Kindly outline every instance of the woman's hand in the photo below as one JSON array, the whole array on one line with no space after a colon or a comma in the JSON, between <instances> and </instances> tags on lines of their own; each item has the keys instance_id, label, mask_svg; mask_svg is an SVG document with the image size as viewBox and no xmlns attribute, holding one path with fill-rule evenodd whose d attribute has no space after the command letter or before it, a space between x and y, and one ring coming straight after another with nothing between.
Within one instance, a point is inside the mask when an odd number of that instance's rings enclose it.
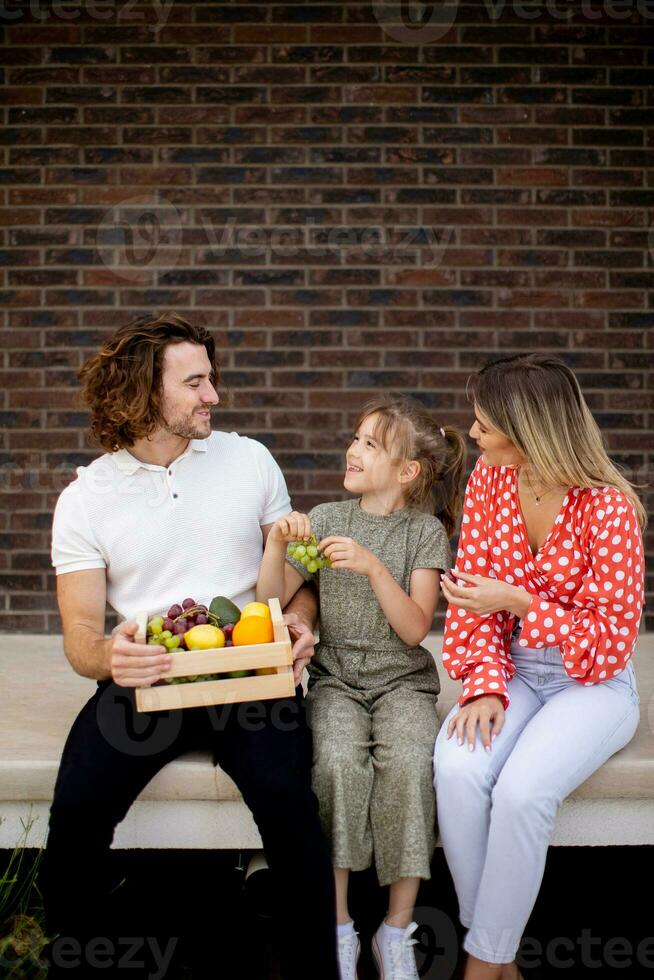
<instances>
[{"instance_id":1,"label":"woman's hand","mask_svg":"<svg viewBox=\"0 0 654 980\"><path fill-rule=\"evenodd\" d=\"M333 568L340 568L349 569L361 575L369 576L379 563L379 559L370 551L348 537L332 535L325 538L319 543L318 548L331 562Z\"/></svg>"},{"instance_id":2,"label":"woman's hand","mask_svg":"<svg viewBox=\"0 0 654 980\"><path fill-rule=\"evenodd\" d=\"M309 540L312 534L310 518L305 514L297 512L292 512L277 520L271 527L268 538L276 543L306 540Z\"/></svg>"},{"instance_id":3,"label":"woman's hand","mask_svg":"<svg viewBox=\"0 0 654 980\"><path fill-rule=\"evenodd\" d=\"M502 700L496 695L483 695L463 706L455 716L449 721L446 738L450 739L455 728L457 732L457 737L459 745L463 744L465 734L470 752L474 750L477 723L479 726L481 739L486 751L490 751L492 740L502 729L504 725L505 711Z\"/></svg>"},{"instance_id":4,"label":"woman's hand","mask_svg":"<svg viewBox=\"0 0 654 980\"><path fill-rule=\"evenodd\" d=\"M482 616L504 610L523 618L527 611L533 596L524 589L496 579L459 571L451 571L441 577L441 589L448 602L460 608L469 610L475 614ZM457 585L455 579L461 579L466 585Z\"/></svg>"}]
</instances>

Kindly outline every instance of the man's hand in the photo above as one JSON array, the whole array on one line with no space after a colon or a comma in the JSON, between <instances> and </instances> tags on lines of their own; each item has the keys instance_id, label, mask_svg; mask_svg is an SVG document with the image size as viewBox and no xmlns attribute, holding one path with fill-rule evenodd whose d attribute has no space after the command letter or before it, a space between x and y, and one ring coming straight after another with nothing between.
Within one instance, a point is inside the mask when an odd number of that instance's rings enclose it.
<instances>
[{"instance_id":1,"label":"man's hand","mask_svg":"<svg viewBox=\"0 0 654 980\"><path fill-rule=\"evenodd\" d=\"M111 677L117 685L125 687L148 687L155 683L169 668L172 658L164 646L149 645L135 642L134 637L139 628L137 623L125 621L119 624L112 632L112 638L108 640L109 648Z\"/></svg>"},{"instance_id":2,"label":"man's hand","mask_svg":"<svg viewBox=\"0 0 654 980\"><path fill-rule=\"evenodd\" d=\"M523 588L514 586L501 580L459 571L452 571L441 577L441 588L446 599L451 604L481 616L504 610L523 618L532 600L532 595Z\"/></svg>"},{"instance_id":3,"label":"man's hand","mask_svg":"<svg viewBox=\"0 0 654 980\"><path fill-rule=\"evenodd\" d=\"M459 746L464 743L464 730L468 743L469 750L473 752L476 738L476 728L479 723L481 740L486 750L490 751L492 740L502 729L504 725L505 711L502 700L496 695L483 695L464 705L450 721L447 730L447 739L451 738L454 730L456 729Z\"/></svg>"},{"instance_id":4,"label":"man's hand","mask_svg":"<svg viewBox=\"0 0 654 980\"><path fill-rule=\"evenodd\" d=\"M371 552L349 537L332 535L324 538L317 547L331 562L333 569L344 568L369 577L379 563L379 559Z\"/></svg>"},{"instance_id":5,"label":"man's hand","mask_svg":"<svg viewBox=\"0 0 654 980\"><path fill-rule=\"evenodd\" d=\"M307 666L314 654L314 648L315 638L312 630L300 618L296 613L286 613L282 619L288 628L292 639L294 641L292 650L294 662L293 666L294 680L296 687L301 681L303 670Z\"/></svg>"}]
</instances>

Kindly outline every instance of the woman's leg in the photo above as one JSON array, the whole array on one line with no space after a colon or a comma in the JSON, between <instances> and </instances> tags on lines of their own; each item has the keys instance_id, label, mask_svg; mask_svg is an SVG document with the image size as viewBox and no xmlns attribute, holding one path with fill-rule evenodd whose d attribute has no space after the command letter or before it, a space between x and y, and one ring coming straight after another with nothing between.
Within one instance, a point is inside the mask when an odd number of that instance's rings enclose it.
<instances>
[{"instance_id":1,"label":"woman's leg","mask_svg":"<svg viewBox=\"0 0 654 980\"><path fill-rule=\"evenodd\" d=\"M486 855L473 911L471 927L464 942L464 949L485 962L498 964L513 961L541 884L549 842L557 811L563 799L633 738L639 721L639 706L626 687L602 683L589 687L573 682L563 681L526 726L500 773L492 793L492 810ZM503 738L501 734L496 741L493 751Z\"/></svg>"},{"instance_id":2,"label":"woman's leg","mask_svg":"<svg viewBox=\"0 0 654 980\"><path fill-rule=\"evenodd\" d=\"M504 728L493 741L491 753L486 753L478 734L473 753L468 750L467 742L459 746L455 733L447 740L447 725L460 709L457 703L441 727L436 740L434 759L434 780L440 837L458 897L460 919L463 925L470 927L486 859L493 787L525 727L542 707L542 703L526 682L516 673L509 683L510 704L506 712Z\"/></svg>"}]
</instances>

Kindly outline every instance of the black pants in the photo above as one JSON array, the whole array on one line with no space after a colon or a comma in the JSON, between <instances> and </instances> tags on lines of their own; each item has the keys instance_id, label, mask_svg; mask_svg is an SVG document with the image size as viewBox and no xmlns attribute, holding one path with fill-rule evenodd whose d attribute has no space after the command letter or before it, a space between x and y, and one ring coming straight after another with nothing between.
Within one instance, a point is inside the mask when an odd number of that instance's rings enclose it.
<instances>
[{"instance_id":1,"label":"black pants","mask_svg":"<svg viewBox=\"0 0 654 980\"><path fill-rule=\"evenodd\" d=\"M257 824L275 883L278 897L280 956L284 978L338 980L335 940L335 902L331 858L320 828L317 801L311 790L311 735L307 725L301 688L293 698L143 714L136 713L133 690L103 681L74 722L64 749L50 813L49 835L40 876L48 928L65 936L94 937L106 935L107 898L111 887L109 852L116 827L143 788L164 765L184 752L204 747L212 749L215 761L235 780ZM216 939L220 940L220 922L216 922ZM91 972L82 966L82 976ZM134 922L132 935L139 934ZM142 897L147 909L148 895Z\"/></svg>"}]
</instances>

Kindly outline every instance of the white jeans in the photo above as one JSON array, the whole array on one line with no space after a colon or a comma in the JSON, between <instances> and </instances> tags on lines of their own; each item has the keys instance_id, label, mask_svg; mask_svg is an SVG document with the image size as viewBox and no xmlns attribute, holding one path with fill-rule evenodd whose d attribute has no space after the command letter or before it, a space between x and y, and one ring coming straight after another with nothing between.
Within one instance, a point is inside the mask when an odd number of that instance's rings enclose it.
<instances>
[{"instance_id":1,"label":"white jeans","mask_svg":"<svg viewBox=\"0 0 654 980\"><path fill-rule=\"evenodd\" d=\"M634 737L639 721L639 701L632 662L616 677L588 688L566 675L559 647L536 649L517 647L515 633L510 653L517 669L509 684L510 701L502 731L493 742L490 754L485 751L478 733L474 751L470 752L466 741L459 747L455 731L450 740L446 736L447 724L460 708L455 705L440 729L435 748L434 775L440 836L458 896L460 921L468 928L463 949L481 960L498 964L513 961L542 881L548 846L559 805L572 791Z\"/></svg>"}]
</instances>

